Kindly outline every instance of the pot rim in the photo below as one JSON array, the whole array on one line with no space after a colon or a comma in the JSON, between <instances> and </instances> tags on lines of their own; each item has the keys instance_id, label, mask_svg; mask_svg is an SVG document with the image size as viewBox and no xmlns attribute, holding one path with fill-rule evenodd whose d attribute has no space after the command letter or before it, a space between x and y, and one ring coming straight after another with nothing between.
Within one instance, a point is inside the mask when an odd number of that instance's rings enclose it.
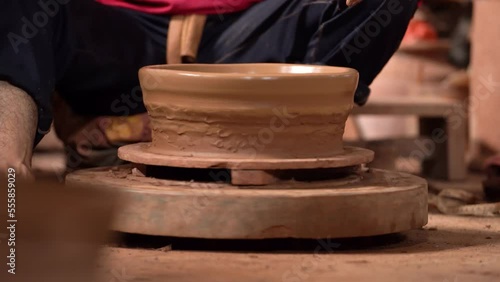
<instances>
[{"instance_id":1,"label":"pot rim","mask_svg":"<svg viewBox=\"0 0 500 282\"><path fill-rule=\"evenodd\" d=\"M249 80L264 80L293 79L308 78L306 79L317 78L348 77L357 76L358 72L353 68L319 65L295 64L271 63L244 63L242 64L190 64L152 65L141 68L140 72L146 72L146 73L169 76L200 78L207 78ZM234 68L241 68L242 72L233 72ZM260 69L270 68L274 68L270 71L260 71ZM251 70L257 70L254 72Z\"/></svg>"}]
</instances>

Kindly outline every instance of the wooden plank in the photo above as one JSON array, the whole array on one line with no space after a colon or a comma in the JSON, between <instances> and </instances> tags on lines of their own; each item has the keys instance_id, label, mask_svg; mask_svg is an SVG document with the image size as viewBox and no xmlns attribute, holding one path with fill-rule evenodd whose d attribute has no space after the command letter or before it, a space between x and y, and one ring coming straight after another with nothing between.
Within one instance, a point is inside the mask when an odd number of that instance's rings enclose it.
<instances>
[{"instance_id":1,"label":"wooden plank","mask_svg":"<svg viewBox=\"0 0 500 282\"><path fill-rule=\"evenodd\" d=\"M429 117L441 117L452 111L455 107L463 105L456 99L445 97L426 95L419 96L415 95L408 95L410 96L384 97L379 97L371 99L365 106L359 107L355 107L351 113L355 115L362 114L385 115L413 115Z\"/></svg>"},{"instance_id":2,"label":"wooden plank","mask_svg":"<svg viewBox=\"0 0 500 282\"><path fill-rule=\"evenodd\" d=\"M373 99L365 106L353 109L353 114L391 115L412 115L420 117L420 133L426 137L424 146L433 147L431 148L421 148L415 153L420 155L424 154L422 166L424 176L432 178L454 180L461 180L465 178L467 170L465 157L468 139L467 133L468 123L467 108L462 101L455 98L445 97L441 95L433 95L423 93L422 95L413 95L393 97L378 97ZM439 138L447 139L442 142L435 140L434 134L444 135Z\"/></svg>"}]
</instances>

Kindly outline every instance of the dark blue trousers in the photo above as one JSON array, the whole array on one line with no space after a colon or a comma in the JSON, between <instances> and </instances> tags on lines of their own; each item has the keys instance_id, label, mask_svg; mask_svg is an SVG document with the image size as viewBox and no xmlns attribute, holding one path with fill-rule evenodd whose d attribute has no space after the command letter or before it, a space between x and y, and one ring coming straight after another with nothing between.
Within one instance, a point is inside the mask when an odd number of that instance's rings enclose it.
<instances>
[{"instance_id":1,"label":"dark blue trousers","mask_svg":"<svg viewBox=\"0 0 500 282\"><path fill-rule=\"evenodd\" d=\"M89 116L108 115L128 115L144 112L137 73L139 68L146 65L165 63L166 35L168 31L169 16L149 15L134 11L101 5L91 0L41 0L35 1L3 0L0 12L0 80L5 80L23 89L33 97L39 108L39 130L37 141L49 127L52 117L50 103L51 96L56 90L76 113ZM399 46L408 24L416 9L417 0L366 0L352 8L347 8L344 0L266 0L243 12L209 16L199 51L199 63L235 63L268 62L318 64L353 67L360 72L360 83L355 98L355 103L364 104L368 97L370 84Z\"/></svg>"}]
</instances>

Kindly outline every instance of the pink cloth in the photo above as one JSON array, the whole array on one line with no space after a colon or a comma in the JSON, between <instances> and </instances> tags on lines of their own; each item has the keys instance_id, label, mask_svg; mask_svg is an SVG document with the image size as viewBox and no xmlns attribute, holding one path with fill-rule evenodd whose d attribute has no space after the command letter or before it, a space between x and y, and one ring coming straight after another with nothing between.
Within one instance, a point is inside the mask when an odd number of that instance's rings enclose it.
<instances>
[{"instance_id":1,"label":"pink cloth","mask_svg":"<svg viewBox=\"0 0 500 282\"><path fill-rule=\"evenodd\" d=\"M236 12L244 10L248 8L252 5L263 0L95 0L101 4L126 8L152 14L219 14Z\"/></svg>"}]
</instances>

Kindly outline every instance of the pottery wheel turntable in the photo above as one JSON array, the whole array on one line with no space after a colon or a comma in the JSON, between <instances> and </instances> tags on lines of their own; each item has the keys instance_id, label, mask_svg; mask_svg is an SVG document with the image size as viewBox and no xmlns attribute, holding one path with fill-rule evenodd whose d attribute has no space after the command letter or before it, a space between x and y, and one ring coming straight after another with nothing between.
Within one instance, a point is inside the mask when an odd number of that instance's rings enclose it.
<instances>
[{"instance_id":1,"label":"pottery wheel turntable","mask_svg":"<svg viewBox=\"0 0 500 282\"><path fill-rule=\"evenodd\" d=\"M427 223L427 182L421 178L403 173L363 168L375 158L373 152L365 149L343 146L342 139L346 120L353 106L353 97L358 77L356 70L334 67L273 64L239 64L233 65L169 65L144 67L139 73L145 101L151 120L153 142L128 145L119 149L118 156L132 164L110 168L99 168L77 171L67 176L66 182L84 184L97 184L106 189L118 191L125 201L118 214L114 226L117 231L151 235L219 239L301 238L337 238L367 236L395 233L422 227Z\"/></svg>"}]
</instances>

